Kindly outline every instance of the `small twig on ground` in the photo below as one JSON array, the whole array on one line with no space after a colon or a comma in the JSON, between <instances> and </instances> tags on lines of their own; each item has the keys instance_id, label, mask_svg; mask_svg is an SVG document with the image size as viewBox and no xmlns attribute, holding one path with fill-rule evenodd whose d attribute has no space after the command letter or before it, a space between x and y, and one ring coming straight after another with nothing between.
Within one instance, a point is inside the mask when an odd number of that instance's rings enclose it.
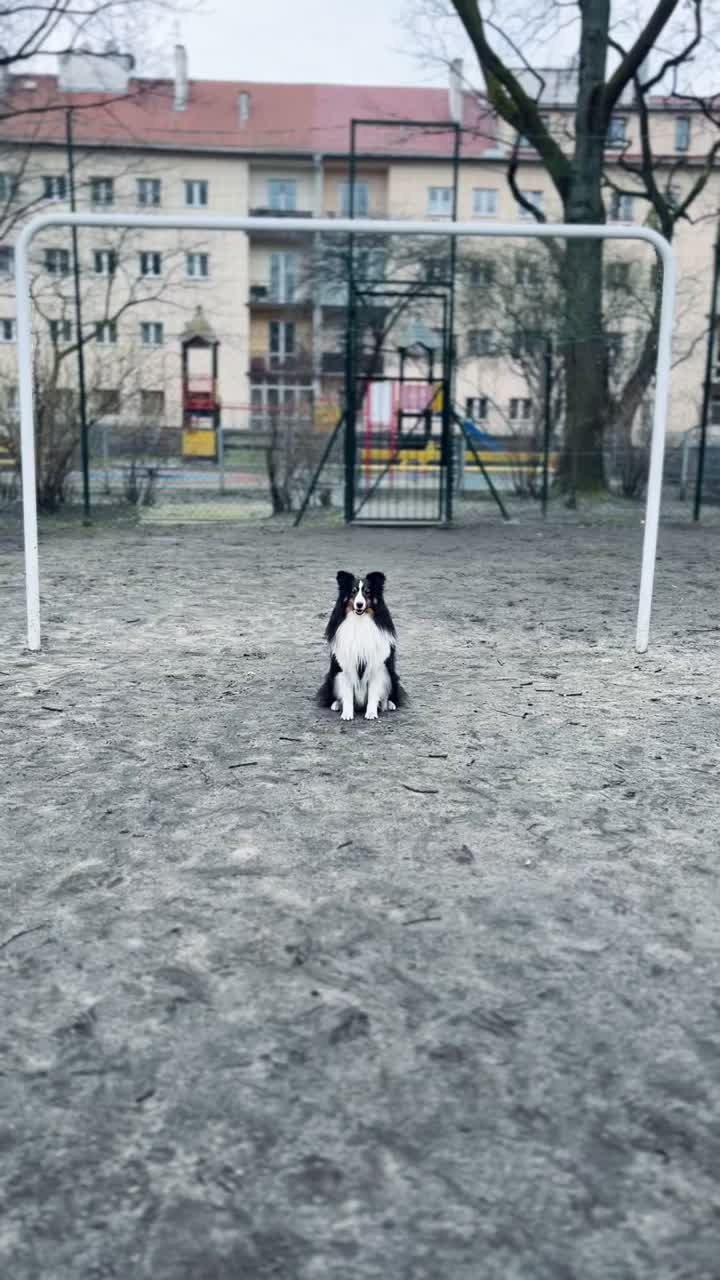
<instances>
[{"instance_id":1,"label":"small twig on ground","mask_svg":"<svg viewBox=\"0 0 720 1280\"><path fill-rule=\"evenodd\" d=\"M437 788L422 788L414 787L408 784L402 784L402 786L409 791L418 794L437 794L439 793Z\"/></svg>"},{"instance_id":2,"label":"small twig on ground","mask_svg":"<svg viewBox=\"0 0 720 1280\"><path fill-rule=\"evenodd\" d=\"M48 921L43 923L18 931L0 943L0 950L3 950L16 940L24 936L48 927Z\"/></svg>"},{"instance_id":3,"label":"small twig on ground","mask_svg":"<svg viewBox=\"0 0 720 1280\"><path fill-rule=\"evenodd\" d=\"M234 769L253 766L258 764L258 760L251 760L247 761L239 762L228 765L228 769Z\"/></svg>"},{"instance_id":4,"label":"small twig on ground","mask_svg":"<svg viewBox=\"0 0 720 1280\"><path fill-rule=\"evenodd\" d=\"M404 926L408 926L418 924L429 922L437 922L442 920L441 916L426 915L426 916L416 918L402 922Z\"/></svg>"}]
</instances>

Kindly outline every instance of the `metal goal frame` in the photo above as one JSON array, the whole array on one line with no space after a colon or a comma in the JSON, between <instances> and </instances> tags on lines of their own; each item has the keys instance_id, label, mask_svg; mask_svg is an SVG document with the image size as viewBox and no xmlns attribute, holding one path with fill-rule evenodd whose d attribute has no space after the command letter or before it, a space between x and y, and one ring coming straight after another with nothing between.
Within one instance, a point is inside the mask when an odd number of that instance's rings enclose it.
<instances>
[{"instance_id":1,"label":"metal goal frame","mask_svg":"<svg viewBox=\"0 0 720 1280\"><path fill-rule=\"evenodd\" d=\"M41 647L40 591L35 462L29 248L37 232L55 226L252 232L257 230L314 234L444 236L459 237L600 239L637 240L653 245L663 264L661 307L657 353L655 393L635 644L638 654L648 649L659 521L672 353L672 331L676 284L676 257L667 239L648 227L639 227L552 223L519 224L377 219L193 215L180 216L54 212L35 216L23 227L16 244L17 351L21 438L21 462L28 650L36 653Z\"/></svg>"}]
</instances>

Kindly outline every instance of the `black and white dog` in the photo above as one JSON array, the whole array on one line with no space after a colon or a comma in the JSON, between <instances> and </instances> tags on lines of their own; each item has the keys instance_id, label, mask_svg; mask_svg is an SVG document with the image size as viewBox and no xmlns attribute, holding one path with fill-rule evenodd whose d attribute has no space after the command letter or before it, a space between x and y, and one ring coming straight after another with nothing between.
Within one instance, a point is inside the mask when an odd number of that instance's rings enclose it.
<instances>
[{"instance_id":1,"label":"black and white dog","mask_svg":"<svg viewBox=\"0 0 720 1280\"><path fill-rule=\"evenodd\" d=\"M349 572L341 571L337 573L338 597L325 631L331 654L330 668L318 694L319 704L341 713L341 720L353 720L355 711L364 711L366 720L378 719L378 711L395 711L405 699L395 668L396 631L384 598L385 575L381 572L371 572L364 578L357 578Z\"/></svg>"}]
</instances>

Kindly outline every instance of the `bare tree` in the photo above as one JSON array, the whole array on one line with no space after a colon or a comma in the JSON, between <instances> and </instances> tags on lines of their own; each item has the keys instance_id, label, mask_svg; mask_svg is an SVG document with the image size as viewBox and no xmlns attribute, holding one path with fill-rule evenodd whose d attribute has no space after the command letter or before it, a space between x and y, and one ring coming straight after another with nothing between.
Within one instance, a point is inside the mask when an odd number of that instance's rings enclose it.
<instances>
[{"instance_id":1,"label":"bare tree","mask_svg":"<svg viewBox=\"0 0 720 1280\"><path fill-rule=\"evenodd\" d=\"M126 231L101 239L93 251L102 270L96 275L83 273L82 298L83 332L77 333L69 270L70 256L67 250L40 246L33 255L31 287L35 315L33 372L34 376L38 504L44 511L55 511L65 502L69 477L75 462L80 435L75 363L79 345L85 350L87 371L87 421L90 428L109 415L137 415L141 389L141 377L149 352L140 352L137 331L147 308L162 301L163 308L179 304L173 300L173 289L181 280L186 248L179 246L162 254L162 274L158 277L144 277L137 267L141 244L136 232ZM11 457L20 465L20 431L14 396L16 374L4 370L0 375L0 431ZM138 319L133 338L130 334L130 320Z\"/></svg>"},{"instance_id":2,"label":"bare tree","mask_svg":"<svg viewBox=\"0 0 720 1280\"><path fill-rule=\"evenodd\" d=\"M566 362L563 348L567 340L566 301L561 268L537 246L518 250L503 248L483 257L470 252L459 259L459 327L467 336L459 354L462 363L478 365L484 396L493 382L492 374L502 370L519 375L529 392L530 416L518 422L508 418L502 405L495 406L503 415L505 430L534 450L542 447L548 343L552 352L551 419L555 441L566 437ZM657 269L642 256L622 254L606 260L603 285L603 328L601 334L591 335L589 344L607 368L608 420L603 439L606 482L618 485L627 497L641 492L647 475L647 393L654 365L657 324ZM673 355L674 366L690 359L704 333L704 276L685 274L679 285L677 310L678 332ZM534 493L533 469L521 476L521 490ZM570 444L567 451L569 477L581 465ZM630 383L643 388L629 410L626 403ZM643 384L637 371L644 366L647 374Z\"/></svg>"},{"instance_id":3,"label":"bare tree","mask_svg":"<svg viewBox=\"0 0 720 1280\"><path fill-rule=\"evenodd\" d=\"M4 0L2 7L2 45L0 49L1 121L20 111L24 114L38 114L52 108L52 103L33 104L13 102L11 77L45 67L46 59L56 59L78 51L86 52L93 44L99 51L93 57L114 59L119 48L127 48L130 40L137 47L144 46L152 31L155 38L149 44L150 49L156 46L158 17L177 12L178 6L161 0ZM54 109L62 109L58 102Z\"/></svg>"},{"instance_id":4,"label":"bare tree","mask_svg":"<svg viewBox=\"0 0 720 1280\"><path fill-rule=\"evenodd\" d=\"M518 183L523 147L530 145L552 181L567 223L605 223L605 193L615 184L608 171L618 155L607 150L612 118L622 100L632 93L640 124L641 158L639 163L622 156L631 192L647 202L662 232L671 239L678 222L692 218L692 210L708 182L718 150L717 136L710 137L704 162L681 201L674 200L667 183L658 181L659 161L654 153L649 121L652 94L670 82L673 90L681 70L700 48L714 50L714 43L703 29L703 0L657 0L646 19L630 11L614 13L609 0L582 0L576 11L557 0L546 0L532 11L482 0L424 0L437 22L449 15L459 21L482 71L489 104L514 133L515 141L508 160L507 178L517 202L540 222L545 215L523 195ZM651 380L659 314L658 301L645 345L618 396L611 396L609 363L589 337L606 333L603 309L603 241L578 238L560 246L550 242L547 249L561 274L567 334L564 349L566 412L566 480L581 489L591 489L603 483L603 434L616 415L633 418ZM574 46L575 103L571 126L559 135L547 110L551 107L542 70L542 52L559 39ZM713 97L687 96L683 98L712 125L718 124ZM653 75L647 70L650 53L661 59ZM569 341L573 334L583 335L584 341Z\"/></svg>"}]
</instances>

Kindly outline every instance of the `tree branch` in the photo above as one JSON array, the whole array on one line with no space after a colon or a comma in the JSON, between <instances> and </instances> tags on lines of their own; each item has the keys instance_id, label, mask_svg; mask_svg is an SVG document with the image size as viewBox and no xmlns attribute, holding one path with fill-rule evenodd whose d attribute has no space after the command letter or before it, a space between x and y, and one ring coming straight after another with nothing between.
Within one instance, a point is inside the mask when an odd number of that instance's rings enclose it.
<instances>
[{"instance_id":1,"label":"tree branch","mask_svg":"<svg viewBox=\"0 0 720 1280\"><path fill-rule=\"evenodd\" d=\"M488 42L484 23L476 0L451 0L476 53L485 77L488 99L500 116L518 132L528 137L540 156L560 196L564 199L572 178L572 167L569 160L550 133L541 115L538 103L527 94L517 78Z\"/></svg>"},{"instance_id":2,"label":"tree branch","mask_svg":"<svg viewBox=\"0 0 720 1280\"><path fill-rule=\"evenodd\" d=\"M607 82L604 89L601 115L606 127L623 90L634 80L640 67L652 49L658 37L678 7L681 0L658 0L656 7L640 34Z\"/></svg>"}]
</instances>

